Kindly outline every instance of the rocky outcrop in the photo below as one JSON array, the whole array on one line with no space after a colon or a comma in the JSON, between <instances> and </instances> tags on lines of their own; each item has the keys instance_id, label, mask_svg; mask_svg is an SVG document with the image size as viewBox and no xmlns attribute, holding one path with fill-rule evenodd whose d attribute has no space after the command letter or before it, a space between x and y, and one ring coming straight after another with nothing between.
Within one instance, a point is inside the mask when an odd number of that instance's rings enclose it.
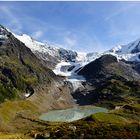
<instances>
[{"instance_id":1,"label":"rocky outcrop","mask_svg":"<svg viewBox=\"0 0 140 140\"><path fill-rule=\"evenodd\" d=\"M80 75L82 75L88 79L86 80L91 79L89 80L94 79L99 79L97 80L104 79L114 76L115 77L122 77L127 80L139 80L140 78L139 79L139 74L133 69L131 65L127 64L126 63L122 61L118 61L116 57L111 55L104 55L94 61L92 61L92 62L88 64L84 67L77 73Z\"/></svg>"}]
</instances>

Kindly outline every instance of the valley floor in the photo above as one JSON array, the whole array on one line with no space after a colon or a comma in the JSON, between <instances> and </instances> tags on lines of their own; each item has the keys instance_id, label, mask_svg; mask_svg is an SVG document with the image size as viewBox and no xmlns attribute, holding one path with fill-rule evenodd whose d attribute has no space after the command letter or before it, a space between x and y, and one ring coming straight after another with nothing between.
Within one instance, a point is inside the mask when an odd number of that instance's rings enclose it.
<instances>
[{"instance_id":1,"label":"valley floor","mask_svg":"<svg viewBox=\"0 0 140 140\"><path fill-rule=\"evenodd\" d=\"M75 121L71 122L51 122L43 121L31 116L30 118L27 114L23 115L18 115L12 122L8 124L9 126L9 131L6 126L4 131L4 128L0 128L0 138L55 138L61 138L80 139L85 138L83 139L90 138L95 139L102 138L132 138L140 138L140 124L139 113L134 111L119 109L115 109L117 110L112 110L107 113L102 112L94 114L80 120Z\"/></svg>"}]
</instances>

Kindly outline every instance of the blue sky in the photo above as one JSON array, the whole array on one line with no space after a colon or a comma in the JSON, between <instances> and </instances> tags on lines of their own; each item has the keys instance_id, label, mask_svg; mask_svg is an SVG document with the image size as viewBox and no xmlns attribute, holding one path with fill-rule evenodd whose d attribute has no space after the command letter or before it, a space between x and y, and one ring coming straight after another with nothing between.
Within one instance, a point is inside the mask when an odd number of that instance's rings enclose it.
<instances>
[{"instance_id":1,"label":"blue sky","mask_svg":"<svg viewBox=\"0 0 140 140\"><path fill-rule=\"evenodd\" d=\"M118 1L118 2L113 1L103 2L99 1L99 2L95 1L89 2L70 2L66 1L60 2L38 2L4 2L0 1L0 24L4 25L14 32L18 34L22 34L23 33L31 35L34 38L39 41L47 42L56 44L61 45L65 48L72 49L78 51L84 52L103 51L111 48L119 44L126 44L136 39L140 38L140 2L122 2Z\"/></svg>"}]
</instances>

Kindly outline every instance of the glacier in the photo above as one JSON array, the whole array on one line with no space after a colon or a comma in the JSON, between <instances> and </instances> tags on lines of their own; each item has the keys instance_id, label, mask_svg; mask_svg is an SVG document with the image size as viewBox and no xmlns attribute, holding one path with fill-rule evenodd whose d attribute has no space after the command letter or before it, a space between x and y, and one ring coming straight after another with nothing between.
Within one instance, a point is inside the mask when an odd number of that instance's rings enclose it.
<instances>
[{"instance_id":1,"label":"glacier","mask_svg":"<svg viewBox=\"0 0 140 140\"><path fill-rule=\"evenodd\" d=\"M46 61L54 61L55 63L55 67L52 68L53 72L57 75L65 77L65 81L72 83L73 91L74 92L79 88L83 86L82 83L83 82L86 80L84 77L77 75L77 72L80 70L89 63L102 56L102 55L109 54L110 54L116 57L119 62L121 60L130 61L134 62L132 61L140 62L140 39L138 39L126 45L119 45L111 49L101 53L95 52L88 53L78 52L75 51L62 48L58 47L60 46L55 46L50 44L44 43L39 42L35 40L31 37L25 34L21 35L17 35L13 33L12 33L14 36L22 42L36 54L38 51L39 53L40 58ZM52 57L47 57L50 56Z\"/></svg>"}]
</instances>

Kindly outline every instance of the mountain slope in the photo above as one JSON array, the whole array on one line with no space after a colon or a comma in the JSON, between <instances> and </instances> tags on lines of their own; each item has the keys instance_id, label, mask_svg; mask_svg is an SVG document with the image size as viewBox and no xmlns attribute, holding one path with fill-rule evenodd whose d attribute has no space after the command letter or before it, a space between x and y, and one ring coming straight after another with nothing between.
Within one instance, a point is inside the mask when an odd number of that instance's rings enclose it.
<instances>
[{"instance_id":1,"label":"mountain slope","mask_svg":"<svg viewBox=\"0 0 140 140\"><path fill-rule=\"evenodd\" d=\"M1 25L0 30L0 34L6 36L6 37L2 42L1 40L0 53L1 51L0 56L1 64L0 62L1 72L1 84L5 87L1 92L3 94L5 88L5 90L9 87L7 86L11 87L11 90L17 90L17 92L23 91L21 92L24 93L24 94L30 92L31 92L32 95L34 91L33 87L37 85L36 84L43 81L42 75L46 74L44 73L51 75L51 71L48 69L47 69L40 64L39 61L31 51L30 49L26 47L23 43L18 40L9 32L3 27ZM25 97L22 94L18 96L22 96ZM34 64L38 61L37 65ZM45 72L48 71L47 73Z\"/></svg>"},{"instance_id":2,"label":"mountain slope","mask_svg":"<svg viewBox=\"0 0 140 140\"><path fill-rule=\"evenodd\" d=\"M118 61L116 57L112 55L111 55L107 54L109 55L104 55L94 61L91 62L82 68L78 73L79 75L83 75L87 78L92 78L96 79L97 78L99 79L108 78L112 76L118 77L117 76L125 78L123 79L132 80L139 80L139 75L136 71L132 69L131 65L125 63L121 61Z\"/></svg>"},{"instance_id":3,"label":"mountain slope","mask_svg":"<svg viewBox=\"0 0 140 140\"><path fill-rule=\"evenodd\" d=\"M27 35L17 36L2 26L0 26L0 104L0 131L7 135L7 132L11 132L14 138L20 137L39 138L110 138L112 135L112 138L139 138L140 104L140 63L135 61L137 60L132 57L138 56L139 50L139 44L135 43L130 47L121 47L116 50L110 50L103 53L89 53L87 54L50 46L37 42ZM112 110L107 113L98 113L78 121L69 123L50 123L39 120L39 115L53 109L63 109L79 105L92 105L101 106ZM78 112L74 112L74 118L80 115ZM89 108L92 106L87 106L85 107ZM54 114L52 118L56 118Z\"/></svg>"},{"instance_id":4,"label":"mountain slope","mask_svg":"<svg viewBox=\"0 0 140 140\"><path fill-rule=\"evenodd\" d=\"M45 44L40 42L36 41L29 36L24 34L20 36L20 35L13 34L14 36L22 42L29 48L31 49L38 58L40 58L40 60L45 60L43 61L47 63L45 64L53 68L54 68L54 67L58 62L63 61L71 61L71 62L75 60L77 56L77 53L74 51L61 48L58 48L57 46Z\"/></svg>"},{"instance_id":5,"label":"mountain slope","mask_svg":"<svg viewBox=\"0 0 140 140\"><path fill-rule=\"evenodd\" d=\"M123 59L127 61L136 61L140 62L140 56L139 58L140 52L140 39L138 39L126 45L119 45L116 47L115 47L108 51L109 52L110 52L117 55L120 59Z\"/></svg>"},{"instance_id":6,"label":"mountain slope","mask_svg":"<svg viewBox=\"0 0 140 140\"><path fill-rule=\"evenodd\" d=\"M69 107L74 105L74 103L72 97L71 97L69 88L64 83L62 78L55 75L51 70L41 63L39 59L34 55L30 49L26 47L24 43L23 43L13 36L14 35L5 28L6 27L0 26L0 101L1 105L0 114L0 119L2 120L6 120L3 118L8 118L8 121L14 118L17 113L22 111L26 113L28 112L32 112L33 107L36 113L37 113L46 111L50 109L59 108L64 108Z\"/></svg>"},{"instance_id":7,"label":"mountain slope","mask_svg":"<svg viewBox=\"0 0 140 140\"><path fill-rule=\"evenodd\" d=\"M131 97L131 94L132 90L134 95L135 93L135 98L137 98L137 91L134 91L135 87L134 85L138 86L139 85L140 77L139 73L133 68L131 64L118 60L115 56L108 54L106 54L89 63L81 68L77 73L78 75L83 76L85 77L85 81L81 80L81 84L78 84L77 90L72 94L74 99L76 100L78 104L83 105L99 104L105 100L109 105L110 99L111 97L112 101L112 106L116 106L114 105L116 101L118 102L122 100L127 100L126 96ZM124 97L120 97L124 95L126 95ZM117 82L112 82L112 81L116 81ZM136 102L137 104L137 101L133 101ZM138 91L139 93L139 88Z\"/></svg>"}]
</instances>

